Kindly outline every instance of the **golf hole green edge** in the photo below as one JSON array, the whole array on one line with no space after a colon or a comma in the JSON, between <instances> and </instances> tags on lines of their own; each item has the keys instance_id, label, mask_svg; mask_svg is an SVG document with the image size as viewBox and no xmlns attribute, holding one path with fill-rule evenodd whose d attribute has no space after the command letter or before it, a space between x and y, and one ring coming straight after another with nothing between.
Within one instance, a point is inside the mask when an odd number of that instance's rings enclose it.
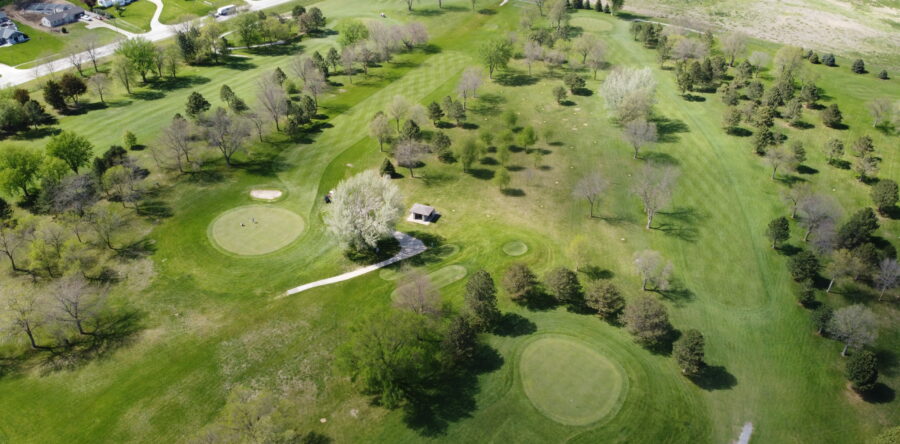
<instances>
[{"instance_id":1,"label":"golf hole green edge","mask_svg":"<svg viewBox=\"0 0 900 444\"><path fill-rule=\"evenodd\" d=\"M251 257L267 255L279 251L297 241L306 229L305 221L301 216L289 210L276 206L261 204L251 204L230 209L218 215L209 225L207 229L207 236L211 244L221 252L237 257ZM253 219L257 220L258 225L253 223Z\"/></svg>"}]
</instances>

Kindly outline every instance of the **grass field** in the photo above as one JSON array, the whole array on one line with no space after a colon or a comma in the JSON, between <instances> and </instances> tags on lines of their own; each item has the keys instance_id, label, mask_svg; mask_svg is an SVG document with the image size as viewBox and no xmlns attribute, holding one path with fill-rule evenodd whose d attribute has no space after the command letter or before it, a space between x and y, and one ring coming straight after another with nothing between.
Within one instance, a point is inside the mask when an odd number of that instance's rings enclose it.
<instances>
[{"instance_id":1,"label":"grass field","mask_svg":"<svg viewBox=\"0 0 900 444\"><path fill-rule=\"evenodd\" d=\"M527 262L539 275L556 266L574 266L568 246L579 234L588 240L581 253L620 287L629 300L641 291L631 260L634 252L653 247L673 262L680 291L661 296L677 329L698 328L706 337L709 376L695 383L683 377L671 357L641 349L623 329L566 309L528 310L501 296L500 305L513 327L485 337L496 353L490 371L478 375L476 389L460 388L454 403L465 407L461 413L413 425L401 413L372 405L335 367L333 354L358 319L389 310L400 267L281 299L273 298L288 288L353 269L323 227L321 195L347 176L380 165L384 155L367 135L367 120L399 94L423 105L452 94L463 69L478 64L475 49L486 39L516 29L520 4L514 1L489 13L472 13L466 0L445 1L445 11L423 3L409 16L402 2L329 0L317 3L332 23L346 17L375 17L384 10L391 21L417 20L427 24L435 49L404 54L350 83L342 75L331 79L341 84L319 99L330 127L299 144L271 134L228 170L211 154L208 163L223 173L218 180L157 178L174 215L152 224L153 276L144 292L116 296L141 310L143 331L126 348L75 369L48 373L27 366L0 377L0 439L12 442L185 442L220 414L230 388L240 383L281 393L297 385L312 387L296 419L300 428L326 434L336 442L627 442L720 443L733 441L746 421L754 424L753 442L862 442L900 420L900 402L894 397L866 403L847 392L839 343L815 336L806 310L797 305L785 257L769 248L764 226L788 211L778 195L785 185L769 179L768 167L752 153L748 139L726 135L720 126L724 106L714 94L701 94L703 101L685 101L677 91L672 72L658 68L655 54L632 41L627 21L587 11L576 12L572 23L606 41L611 66L650 66L659 84L656 112L665 129L651 157L678 165L682 173L673 205L657 217L660 230L644 230L640 205L629 193L630 178L642 165L621 140L621 130L610 122L598 89L607 71L587 83L591 96L571 96L573 106L558 106L549 92L562 81L539 65L531 78L522 60L515 60L505 81L487 82L470 105L468 123L495 134L506 129L496 116L513 109L522 124L533 124L542 136L537 146L547 152L538 168L524 151L512 153L514 194L503 194L488 180L498 168L490 153L466 175L459 166L427 159L415 178L397 179L409 204L428 201L443 217L430 227L401 222L399 230L427 234L440 243L411 264L432 275L448 305L462 305L463 275L484 267L497 279L511 262ZM149 85L130 97L116 90L109 107L62 118L59 127L88 135L99 152L121 141L123 130L133 131L144 146L156 143L173 113L182 112L190 91L200 92L216 107L223 83L252 104L259 75L280 66L286 73L294 52L328 51L337 36L305 40L285 55L253 55L229 65L185 68L178 83ZM849 129L823 129L815 113L806 111L813 129L780 128L790 137L807 142L808 166L818 171L803 178L818 189L831 190L848 212L869 205L868 187L852 179L851 172L828 166L819 147L833 135L848 141L869 133L882 159L879 177L900 178L896 137L872 130L864 104L876 95L900 99L900 81L851 74L843 59L841 68L807 66L825 92L824 104L839 102ZM294 243L274 253L248 258L222 252L208 240L207 231L219 215L248 204L247 189L270 186L288 191L277 207L301 215L307 226ZM897 307L837 290L824 299L834 307L861 301L877 311L882 328L874 348L882 359L881 380L892 392L899 389ZM573 182L593 169L601 171L614 182L591 219L585 203L570 197ZM880 236L897 244L900 221L882 218ZM446 129L456 144L478 133L472 129ZM758 40L751 49L774 52L778 46ZM12 142L43 147L45 139Z\"/></svg>"},{"instance_id":2,"label":"grass field","mask_svg":"<svg viewBox=\"0 0 900 444\"><path fill-rule=\"evenodd\" d=\"M194 16L201 17L209 14L215 11L219 7L231 4L239 6L246 3L242 1L220 0L203 1L205 0L163 0L164 7L159 21L165 24L174 24L182 21L185 16Z\"/></svg>"},{"instance_id":3,"label":"grass field","mask_svg":"<svg viewBox=\"0 0 900 444\"><path fill-rule=\"evenodd\" d=\"M269 205L247 205L230 210L217 217L210 226L209 231L210 240L228 252L244 256L260 255L274 252L288 245L299 237L305 226L303 219L291 211Z\"/></svg>"},{"instance_id":4,"label":"grass field","mask_svg":"<svg viewBox=\"0 0 900 444\"><path fill-rule=\"evenodd\" d=\"M130 4L125 7L121 13L117 12L114 8L108 8L106 12L114 16L114 20L110 20L109 23L131 33L142 33L150 30L151 20L156 10L156 5L146 0L141 0Z\"/></svg>"},{"instance_id":5,"label":"grass field","mask_svg":"<svg viewBox=\"0 0 900 444\"><path fill-rule=\"evenodd\" d=\"M0 48L0 63L15 66L28 67L21 65L41 59L47 60L59 58L67 50L78 46L80 40L90 33L97 36L99 42L103 44L110 43L116 40L121 35L110 30L104 29L87 30L84 23L71 24L66 26L68 33L53 33L34 29L21 23L17 23L19 30L29 36L30 40L24 43Z\"/></svg>"}]
</instances>

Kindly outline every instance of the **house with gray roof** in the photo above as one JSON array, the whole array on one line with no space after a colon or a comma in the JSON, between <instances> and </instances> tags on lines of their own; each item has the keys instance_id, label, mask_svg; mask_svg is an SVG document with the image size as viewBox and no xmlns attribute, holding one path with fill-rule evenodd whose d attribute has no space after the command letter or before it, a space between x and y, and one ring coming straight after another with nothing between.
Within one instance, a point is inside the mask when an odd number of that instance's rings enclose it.
<instances>
[{"instance_id":1,"label":"house with gray roof","mask_svg":"<svg viewBox=\"0 0 900 444\"><path fill-rule=\"evenodd\" d=\"M83 15L85 11L81 7L73 6L61 11L46 16L41 19L41 25L48 27L56 27L71 23L77 22L79 18Z\"/></svg>"},{"instance_id":2,"label":"house with gray roof","mask_svg":"<svg viewBox=\"0 0 900 444\"><path fill-rule=\"evenodd\" d=\"M30 39L23 33L19 31L14 27L5 27L0 29L0 46L14 45L15 44L24 42Z\"/></svg>"}]
</instances>

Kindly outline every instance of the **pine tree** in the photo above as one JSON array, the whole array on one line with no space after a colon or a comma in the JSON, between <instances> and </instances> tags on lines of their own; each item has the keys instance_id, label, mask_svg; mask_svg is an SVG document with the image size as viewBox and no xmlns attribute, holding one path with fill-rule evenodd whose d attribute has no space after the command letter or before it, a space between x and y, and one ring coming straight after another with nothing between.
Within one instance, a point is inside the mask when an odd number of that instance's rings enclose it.
<instances>
[{"instance_id":1,"label":"pine tree","mask_svg":"<svg viewBox=\"0 0 900 444\"><path fill-rule=\"evenodd\" d=\"M864 74L867 72L865 68L865 64L863 60L862 59L858 59L856 60L855 60L852 66L852 71L857 74Z\"/></svg>"}]
</instances>

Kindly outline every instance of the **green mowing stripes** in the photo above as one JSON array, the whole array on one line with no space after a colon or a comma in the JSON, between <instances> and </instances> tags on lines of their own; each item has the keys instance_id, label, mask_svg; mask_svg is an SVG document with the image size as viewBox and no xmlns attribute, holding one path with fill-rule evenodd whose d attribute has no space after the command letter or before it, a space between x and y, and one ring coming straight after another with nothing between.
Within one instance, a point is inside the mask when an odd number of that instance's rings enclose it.
<instances>
[{"instance_id":1,"label":"green mowing stripes","mask_svg":"<svg viewBox=\"0 0 900 444\"><path fill-rule=\"evenodd\" d=\"M303 219L298 215L286 209L262 205L249 205L230 210L217 217L210 226L208 234L213 243L227 252L243 256L250 256L266 254L276 251L288 245L299 237L305 227Z\"/></svg>"},{"instance_id":2,"label":"green mowing stripes","mask_svg":"<svg viewBox=\"0 0 900 444\"><path fill-rule=\"evenodd\" d=\"M551 336L541 338L529 344L522 354L519 364L523 388L530 401L542 414L562 424L578 426L591 424L609 415L621 404L619 399L623 397L624 376L616 365L588 346L572 338Z\"/></svg>"},{"instance_id":3,"label":"green mowing stripes","mask_svg":"<svg viewBox=\"0 0 900 444\"><path fill-rule=\"evenodd\" d=\"M507 256L512 256L514 257L523 255L528 252L528 245L521 241L517 240L506 243L503 245L502 249Z\"/></svg>"}]
</instances>

